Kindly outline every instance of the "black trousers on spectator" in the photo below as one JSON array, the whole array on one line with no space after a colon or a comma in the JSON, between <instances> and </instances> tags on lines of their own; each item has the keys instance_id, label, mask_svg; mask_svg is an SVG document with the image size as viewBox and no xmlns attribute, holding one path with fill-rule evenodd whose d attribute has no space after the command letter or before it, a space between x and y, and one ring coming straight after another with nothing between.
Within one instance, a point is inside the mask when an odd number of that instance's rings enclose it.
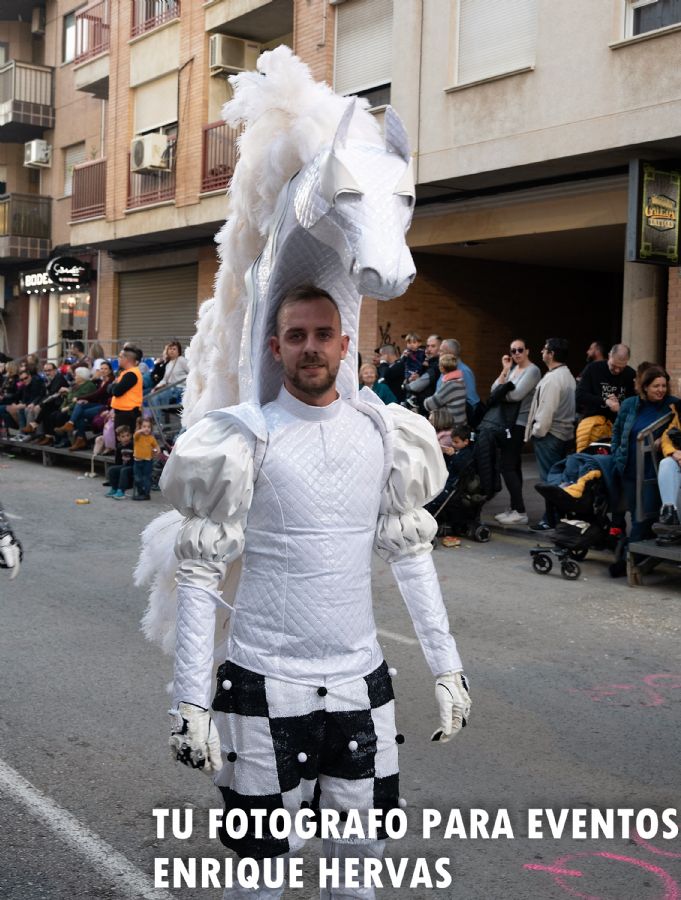
<instances>
[{"instance_id":1,"label":"black trousers on spectator","mask_svg":"<svg viewBox=\"0 0 681 900\"><path fill-rule=\"evenodd\" d=\"M114 427L115 429L122 425L127 425L134 434L136 427L136 422L140 415L140 410L137 408L133 410L127 411L115 409L114 412Z\"/></svg>"},{"instance_id":2,"label":"black trousers on spectator","mask_svg":"<svg viewBox=\"0 0 681 900\"><path fill-rule=\"evenodd\" d=\"M125 491L132 486L134 478L133 465L128 463L128 465L112 466L108 469L107 475L107 479L113 489Z\"/></svg>"},{"instance_id":3,"label":"black trousers on spectator","mask_svg":"<svg viewBox=\"0 0 681 900\"><path fill-rule=\"evenodd\" d=\"M43 419L43 428L46 435L54 435L55 428L63 425L69 420L69 413L61 410L56 411L51 413Z\"/></svg>"},{"instance_id":4,"label":"black trousers on spectator","mask_svg":"<svg viewBox=\"0 0 681 900\"><path fill-rule=\"evenodd\" d=\"M522 486L523 482L521 460L525 429L525 425L514 425L511 429L511 438L503 442L500 459L500 472L510 496L510 508L520 513L525 513L525 507L522 492Z\"/></svg>"}]
</instances>

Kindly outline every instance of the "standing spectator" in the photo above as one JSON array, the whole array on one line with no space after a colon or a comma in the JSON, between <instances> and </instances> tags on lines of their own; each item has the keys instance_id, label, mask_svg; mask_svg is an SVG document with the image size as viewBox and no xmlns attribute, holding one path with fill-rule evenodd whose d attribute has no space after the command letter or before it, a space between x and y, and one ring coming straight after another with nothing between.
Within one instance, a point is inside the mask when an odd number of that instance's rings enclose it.
<instances>
[{"instance_id":1,"label":"standing spectator","mask_svg":"<svg viewBox=\"0 0 681 900\"><path fill-rule=\"evenodd\" d=\"M577 429L576 440L576 451L581 452L594 439L609 439L612 431L612 425L619 411L621 403L625 398L635 396L635 370L629 365L630 351L627 345L619 343L614 345L610 351L607 360L590 362L583 371L576 389L576 406L581 419Z\"/></svg>"},{"instance_id":2,"label":"standing spectator","mask_svg":"<svg viewBox=\"0 0 681 900\"><path fill-rule=\"evenodd\" d=\"M601 361L605 361L607 357L607 346L605 342L596 340L592 342L587 349L586 354L586 367L593 362ZM581 378L584 370L582 370L577 379L578 382Z\"/></svg>"},{"instance_id":3,"label":"standing spectator","mask_svg":"<svg viewBox=\"0 0 681 900\"><path fill-rule=\"evenodd\" d=\"M436 409L445 408L450 412L454 425L460 425L467 424L466 405L466 390L463 372L458 366L458 359L452 354L442 354L439 358L439 370L441 374L441 385L433 395L424 399L424 407L429 412Z\"/></svg>"},{"instance_id":4,"label":"standing spectator","mask_svg":"<svg viewBox=\"0 0 681 900\"><path fill-rule=\"evenodd\" d=\"M439 352L442 339L437 335L430 335L426 342L425 356L422 366L422 372L419 376L415 372L406 378L406 388L408 396L407 403L412 407L423 411L425 399L435 393L437 383L440 376L439 363Z\"/></svg>"},{"instance_id":5,"label":"standing spectator","mask_svg":"<svg viewBox=\"0 0 681 900\"><path fill-rule=\"evenodd\" d=\"M426 357L426 352L421 345L421 340L418 334L414 333L409 333L405 335L405 349L402 354L405 368L405 381L408 382L413 380L422 373Z\"/></svg>"},{"instance_id":6,"label":"standing spectator","mask_svg":"<svg viewBox=\"0 0 681 900\"><path fill-rule=\"evenodd\" d=\"M659 498L652 459L648 455L644 476L649 482L644 486L643 505L643 515L639 520L636 499L637 472L636 467L636 448L639 433L670 412L674 412L680 402L669 394L669 377L663 368L653 365L640 375L638 396L628 398L623 401L613 427L611 449L614 465L621 478L626 505L631 517L630 541L644 540L652 536L652 526L656 519L659 506ZM663 430L654 436L659 437Z\"/></svg>"},{"instance_id":7,"label":"standing spectator","mask_svg":"<svg viewBox=\"0 0 681 900\"><path fill-rule=\"evenodd\" d=\"M359 376L360 386L365 386L370 389L379 396L379 397L385 404L397 402L395 396L385 383L377 381L377 369L372 363L365 363L360 367Z\"/></svg>"},{"instance_id":8,"label":"standing spectator","mask_svg":"<svg viewBox=\"0 0 681 900\"><path fill-rule=\"evenodd\" d=\"M492 392L509 382L515 386L501 400L504 411L511 410L511 417L505 420L509 436L502 444L500 462L500 472L510 496L510 508L506 511L498 514L494 517L503 525L528 524L522 491L522 451L527 423L534 392L541 378L541 373L538 367L530 361L528 344L522 337L511 340L510 352L502 357L502 369L500 374L492 385Z\"/></svg>"},{"instance_id":9,"label":"standing spectator","mask_svg":"<svg viewBox=\"0 0 681 900\"><path fill-rule=\"evenodd\" d=\"M153 462L153 458L160 453L160 448L152 432L152 423L147 417L139 420L133 437L134 451L133 473L135 490L133 496L133 500L150 500L151 481Z\"/></svg>"},{"instance_id":10,"label":"standing spectator","mask_svg":"<svg viewBox=\"0 0 681 900\"><path fill-rule=\"evenodd\" d=\"M186 358L182 356L182 347L179 341L173 340L167 344L164 354L166 358L163 376L147 395L148 405L156 408L173 404L180 404L182 400L183 386L189 371L189 366Z\"/></svg>"},{"instance_id":11,"label":"standing spectator","mask_svg":"<svg viewBox=\"0 0 681 900\"><path fill-rule=\"evenodd\" d=\"M540 382L535 392L528 415L528 421L525 432L525 439L532 441L541 481L545 481L552 466L566 456L574 435L575 401L575 379L567 366L568 342L561 338L548 338L542 350L542 359L548 370ZM557 520L553 507L547 502L543 519L529 527L537 532L555 527Z\"/></svg>"},{"instance_id":12,"label":"standing spectator","mask_svg":"<svg viewBox=\"0 0 681 900\"><path fill-rule=\"evenodd\" d=\"M119 354L119 372L111 388L111 407L114 411L114 424L116 428L124 424L128 425L131 433L135 427L136 422L140 415L143 401L143 382L138 363L141 358L141 351L132 345L125 345Z\"/></svg>"},{"instance_id":13,"label":"standing spectator","mask_svg":"<svg viewBox=\"0 0 681 900\"><path fill-rule=\"evenodd\" d=\"M475 429L479 423L483 415L485 410L477 390L475 375L470 367L461 360L461 343L456 339L445 339L440 346L440 354L451 353L458 359L458 367L463 373L466 390L467 416L472 428Z\"/></svg>"},{"instance_id":14,"label":"standing spectator","mask_svg":"<svg viewBox=\"0 0 681 900\"><path fill-rule=\"evenodd\" d=\"M76 368L85 368L92 369L92 359L85 354L85 347L83 341L77 340L70 345L68 352L69 356L69 367L71 372L74 377Z\"/></svg>"},{"instance_id":15,"label":"standing spectator","mask_svg":"<svg viewBox=\"0 0 681 900\"><path fill-rule=\"evenodd\" d=\"M379 381L387 385L395 397L397 402L401 403L405 398L404 384L405 378L405 358L398 355L394 345L387 344L380 348L379 355L378 375Z\"/></svg>"}]
</instances>

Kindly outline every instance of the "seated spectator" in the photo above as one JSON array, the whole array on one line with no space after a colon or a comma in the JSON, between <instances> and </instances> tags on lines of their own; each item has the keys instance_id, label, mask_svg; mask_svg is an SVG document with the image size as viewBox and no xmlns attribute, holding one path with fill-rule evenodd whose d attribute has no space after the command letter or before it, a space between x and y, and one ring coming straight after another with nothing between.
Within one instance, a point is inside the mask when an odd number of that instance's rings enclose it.
<instances>
[{"instance_id":1,"label":"seated spectator","mask_svg":"<svg viewBox=\"0 0 681 900\"><path fill-rule=\"evenodd\" d=\"M106 356L103 348L101 344L97 342L90 344L90 356L92 359L92 368L93 376L97 374L102 363L107 363L109 362Z\"/></svg>"},{"instance_id":2,"label":"seated spectator","mask_svg":"<svg viewBox=\"0 0 681 900\"><path fill-rule=\"evenodd\" d=\"M86 430L93 418L103 410L109 406L110 400L109 388L113 381L113 373L111 365L108 361L101 361L97 376L93 381L95 389L91 394L80 397L75 404L69 420L61 426L55 428L55 434L66 435L74 431L75 438L69 449L73 451L81 450L87 448Z\"/></svg>"},{"instance_id":3,"label":"seated spectator","mask_svg":"<svg viewBox=\"0 0 681 900\"><path fill-rule=\"evenodd\" d=\"M405 358L399 356L396 349L393 345L386 344L379 350L378 378L380 382L385 383L392 392L399 404L405 399L404 380L405 382Z\"/></svg>"},{"instance_id":4,"label":"seated spectator","mask_svg":"<svg viewBox=\"0 0 681 900\"><path fill-rule=\"evenodd\" d=\"M48 361L43 366L43 379L45 383L44 394L42 398L34 403L27 405L25 412L26 424L22 431L25 435L37 437L42 434L42 422L51 413L59 409L63 400L61 389L68 390L68 383L65 377L54 362Z\"/></svg>"},{"instance_id":5,"label":"seated spectator","mask_svg":"<svg viewBox=\"0 0 681 900\"><path fill-rule=\"evenodd\" d=\"M681 543L681 521L679 515L679 501L681 489L681 422L679 414L680 407L673 403L670 405L674 415L671 423L663 435L661 442L661 451L664 457L658 465L658 485L662 505L659 520L653 527L659 544Z\"/></svg>"},{"instance_id":6,"label":"seated spectator","mask_svg":"<svg viewBox=\"0 0 681 900\"><path fill-rule=\"evenodd\" d=\"M186 358L182 356L182 347L179 341L173 340L166 345L165 352L165 362L164 373L162 377L146 396L148 405L156 409L162 406L166 406L181 403L184 386L189 370L189 366Z\"/></svg>"},{"instance_id":7,"label":"seated spectator","mask_svg":"<svg viewBox=\"0 0 681 900\"><path fill-rule=\"evenodd\" d=\"M385 383L377 381L377 368L372 364L366 363L361 366L359 373L360 386L366 386L379 396L379 397L385 404L397 402L395 396Z\"/></svg>"},{"instance_id":8,"label":"seated spectator","mask_svg":"<svg viewBox=\"0 0 681 900\"><path fill-rule=\"evenodd\" d=\"M466 388L462 370L458 366L458 359L453 354L444 354L439 357L439 370L442 376L441 387L431 396L425 398L424 406L427 411L431 411L440 408L448 409L455 425L467 424L466 407Z\"/></svg>"},{"instance_id":9,"label":"seated spectator","mask_svg":"<svg viewBox=\"0 0 681 900\"><path fill-rule=\"evenodd\" d=\"M640 520L636 502L637 488L636 451L638 435L663 416L678 409L679 399L669 395L669 377L663 368L653 365L640 375L638 396L628 398L623 401L613 426L611 449L614 465L621 479L624 497L631 519L630 541L635 542L651 537L657 516L649 512L660 507L656 484L647 483L644 488L642 516ZM645 479L654 479L655 475L652 459L647 455ZM666 456L674 456L668 451L674 447L670 441L662 446Z\"/></svg>"},{"instance_id":10,"label":"seated spectator","mask_svg":"<svg viewBox=\"0 0 681 900\"><path fill-rule=\"evenodd\" d=\"M30 405L36 404L44 396L45 384L38 374L33 374L28 368L24 368L19 376L14 394L5 394L3 402L0 406L0 422L10 428L23 428L26 424L25 409Z\"/></svg>"},{"instance_id":11,"label":"seated spectator","mask_svg":"<svg viewBox=\"0 0 681 900\"><path fill-rule=\"evenodd\" d=\"M440 355L447 353L454 355L458 361L458 368L462 371L466 388L467 419L472 428L476 428L484 414L485 408L477 391L475 376L471 368L461 360L461 343L456 339L446 339L441 342ZM440 381L437 386L439 390Z\"/></svg>"},{"instance_id":12,"label":"seated spectator","mask_svg":"<svg viewBox=\"0 0 681 900\"><path fill-rule=\"evenodd\" d=\"M451 413L446 407L432 410L427 418L436 431L437 437L444 454L448 456L453 445L451 433L454 423Z\"/></svg>"},{"instance_id":13,"label":"seated spectator","mask_svg":"<svg viewBox=\"0 0 681 900\"><path fill-rule=\"evenodd\" d=\"M74 374L74 384L69 388L61 388L58 393L63 396L62 404L58 410L50 413L47 420L43 419L43 427L46 435L37 443L44 446L54 443L56 428L66 423L70 417L77 400L89 395L95 391L95 385L91 378L91 370L85 367L78 367Z\"/></svg>"},{"instance_id":14,"label":"seated spectator","mask_svg":"<svg viewBox=\"0 0 681 900\"><path fill-rule=\"evenodd\" d=\"M78 367L92 369L92 359L85 354L85 346L82 341L78 340L72 342L68 350L68 366L73 377L75 377L75 371Z\"/></svg>"},{"instance_id":15,"label":"seated spectator","mask_svg":"<svg viewBox=\"0 0 681 900\"><path fill-rule=\"evenodd\" d=\"M591 362L583 371L576 389L576 406L580 419L576 434L576 450L581 453L594 440L610 439L612 427L623 400L635 395L635 370L629 365L630 351L626 344L615 344L609 352L607 360Z\"/></svg>"},{"instance_id":16,"label":"seated spectator","mask_svg":"<svg viewBox=\"0 0 681 900\"><path fill-rule=\"evenodd\" d=\"M133 435L129 426L121 425L116 428L116 438L117 444L115 454L114 465L109 468L107 475L109 490L104 496L119 500L127 499L126 492L134 482Z\"/></svg>"}]
</instances>

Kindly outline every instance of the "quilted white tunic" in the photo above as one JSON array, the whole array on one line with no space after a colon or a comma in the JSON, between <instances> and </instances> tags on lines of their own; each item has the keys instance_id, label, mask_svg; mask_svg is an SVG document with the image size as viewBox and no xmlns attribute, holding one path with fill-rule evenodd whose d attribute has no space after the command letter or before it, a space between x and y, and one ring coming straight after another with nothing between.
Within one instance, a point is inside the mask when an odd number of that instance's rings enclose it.
<instances>
[{"instance_id":1,"label":"quilted white tunic","mask_svg":"<svg viewBox=\"0 0 681 900\"><path fill-rule=\"evenodd\" d=\"M377 409L339 399L325 408L306 405L282 389L276 401L262 408L262 427L235 411L210 414L178 440L161 481L166 498L186 517L175 548L180 561L178 572L178 612L174 699L210 706L215 607L228 562L244 554L225 656L246 668L281 679L317 685L341 683L370 673L383 659L377 639L371 599L371 554L373 548L391 563L433 674L461 669L430 554L435 521L420 507L440 490L447 474L433 429L424 419L396 406ZM253 460L266 438L267 445L255 482Z\"/></svg>"}]
</instances>

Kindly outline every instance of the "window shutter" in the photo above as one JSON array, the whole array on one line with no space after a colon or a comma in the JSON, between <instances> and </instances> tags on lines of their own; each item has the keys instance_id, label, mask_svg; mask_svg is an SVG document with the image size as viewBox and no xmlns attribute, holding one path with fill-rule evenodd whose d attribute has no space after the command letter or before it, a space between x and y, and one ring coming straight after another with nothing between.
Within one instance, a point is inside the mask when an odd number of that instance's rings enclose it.
<instances>
[{"instance_id":1,"label":"window shutter","mask_svg":"<svg viewBox=\"0 0 681 900\"><path fill-rule=\"evenodd\" d=\"M73 167L86 161L86 153L85 142L65 148L64 189L64 196L72 196L73 172Z\"/></svg>"},{"instance_id":2,"label":"window shutter","mask_svg":"<svg viewBox=\"0 0 681 900\"><path fill-rule=\"evenodd\" d=\"M459 27L457 83L462 84L479 80L534 65L537 23L536 0L495 0L494 4L486 0L459 0Z\"/></svg>"},{"instance_id":3,"label":"window shutter","mask_svg":"<svg viewBox=\"0 0 681 900\"><path fill-rule=\"evenodd\" d=\"M177 100L178 76L175 72L137 87L134 92L134 124L135 134L141 134L178 121Z\"/></svg>"},{"instance_id":4,"label":"window shutter","mask_svg":"<svg viewBox=\"0 0 681 900\"><path fill-rule=\"evenodd\" d=\"M197 316L198 265L194 265L171 267L165 269L122 272L119 276L118 339L131 339L139 341L145 350L151 345L156 347L172 338L186 339L194 335Z\"/></svg>"},{"instance_id":5,"label":"window shutter","mask_svg":"<svg viewBox=\"0 0 681 900\"><path fill-rule=\"evenodd\" d=\"M336 8L336 33L334 79L334 90L341 94L352 94L390 83L392 66L392 34L393 0L347 0Z\"/></svg>"}]
</instances>

